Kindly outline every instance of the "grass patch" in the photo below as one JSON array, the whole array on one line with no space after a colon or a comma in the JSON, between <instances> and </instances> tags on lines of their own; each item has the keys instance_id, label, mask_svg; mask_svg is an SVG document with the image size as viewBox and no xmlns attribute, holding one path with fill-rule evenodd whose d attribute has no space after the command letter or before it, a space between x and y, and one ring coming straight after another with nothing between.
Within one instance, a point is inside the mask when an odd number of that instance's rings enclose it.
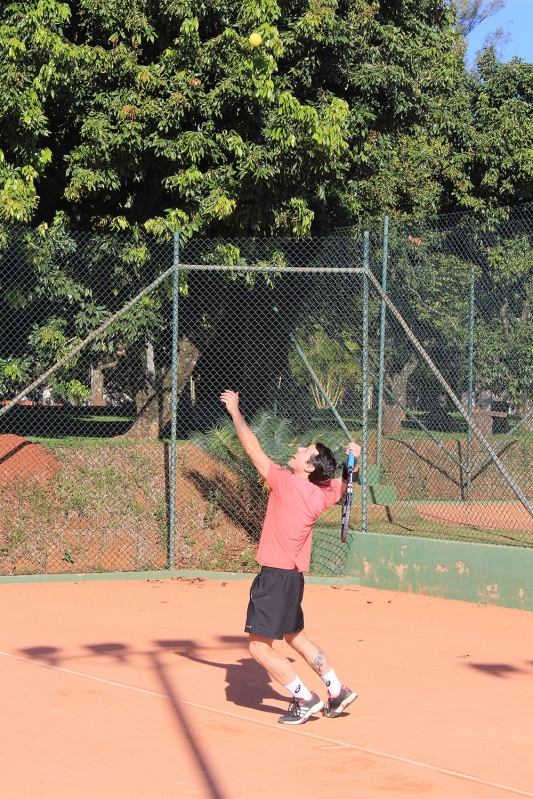
<instances>
[{"instance_id":1,"label":"grass patch","mask_svg":"<svg viewBox=\"0 0 533 799\"><path fill-rule=\"evenodd\" d=\"M368 506L368 533L419 537L443 540L525 547L533 546L533 532L457 524L441 524L420 516L415 505L406 503L395 506ZM334 533L340 538L341 517L342 507L335 506L320 517L319 525L324 532ZM350 527L354 533L361 529L360 507L353 509ZM373 519L372 514L381 516Z\"/></svg>"},{"instance_id":2,"label":"grass patch","mask_svg":"<svg viewBox=\"0 0 533 799\"><path fill-rule=\"evenodd\" d=\"M146 443L150 446L163 446L165 442L157 440L146 442L140 442L135 440L118 438L80 437L72 436L52 438L28 436L29 442L41 444L46 450L55 454L58 448L66 447L72 449L86 449L93 450L96 448L138 448L140 443Z\"/></svg>"}]
</instances>

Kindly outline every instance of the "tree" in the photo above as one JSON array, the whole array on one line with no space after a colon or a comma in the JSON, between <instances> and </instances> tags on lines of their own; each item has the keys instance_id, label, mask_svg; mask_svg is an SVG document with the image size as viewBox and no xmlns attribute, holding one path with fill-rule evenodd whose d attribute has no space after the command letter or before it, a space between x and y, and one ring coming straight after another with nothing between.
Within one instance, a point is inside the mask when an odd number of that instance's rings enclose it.
<instances>
[{"instance_id":1,"label":"tree","mask_svg":"<svg viewBox=\"0 0 533 799\"><path fill-rule=\"evenodd\" d=\"M523 203L533 198L533 65L516 58L507 64L497 61L494 51L489 49L479 57L478 64L479 81L475 86L472 105L474 128L470 158L471 192L473 203L479 207L494 207Z\"/></svg>"},{"instance_id":2,"label":"tree","mask_svg":"<svg viewBox=\"0 0 533 799\"><path fill-rule=\"evenodd\" d=\"M225 2L222 7L175 0L86 0L74 5L51 0L28 0L8 5L0 30L0 57L7 100L0 111L2 214L6 219L51 222L57 211L65 211L72 226L123 229L140 226L158 234L177 229L187 236L197 231L252 235L318 233L352 221L362 214L392 208L439 210L446 192L461 201L461 171L452 146L467 121L468 103L459 99L465 79L460 38L445 0L378 4L364 0L309 4L307 0ZM258 29L264 43L254 50L247 41L250 31ZM417 143L423 137L422 156Z\"/></svg>"},{"instance_id":3,"label":"tree","mask_svg":"<svg viewBox=\"0 0 533 799\"><path fill-rule=\"evenodd\" d=\"M309 229L311 218L304 199L290 191L306 171L312 184L324 181L332 162L347 149L343 131L348 111L346 104L335 97L323 97L319 107L303 105L288 91L274 85L273 76L283 47L278 30L270 24L280 11L275 4L228 4L226 8L174 2L136 2L132 4L111 0L97 4L87 0L73 10L54 0L10 4L1 31L2 65L6 67L9 103L3 113L4 218L51 221L54 213L63 208L74 225L109 223L114 229L143 224L158 233L179 228L186 234L230 218L233 229L264 232L274 228L300 233ZM256 52L248 44L249 31L259 24L265 44ZM286 185L269 180L283 171ZM271 193L270 201L258 203L258 198ZM37 196L36 179L43 202Z\"/></svg>"},{"instance_id":4,"label":"tree","mask_svg":"<svg viewBox=\"0 0 533 799\"><path fill-rule=\"evenodd\" d=\"M451 6L455 11L457 15L457 26L463 36L467 37L477 25L504 8L506 4L506 0L449 0Z\"/></svg>"},{"instance_id":5,"label":"tree","mask_svg":"<svg viewBox=\"0 0 533 799\"><path fill-rule=\"evenodd\" d=\"M469 247L474 231L466 216L455 214L432 221L391 219L389 234L389 272L387 286L388 293L415 336L459 397L467 384L469 332L469 293L472 267L476 267L474 248ZM434 407L437 394L442 390L425 362L414 349L405 333L392 316L388 313L385 343L385 378L387 386L404 405L413 405L427 409ZM372 326L376 327L375 313Z\"/></svg>"},{"instance_id":6,"label":"tree","mask_svg":"<svg viewBox=\"0 0 533 799\"><path fill-rule=\"evenodd\" d=\"M533 238L530 230L520 230L520 225L511 217L492 230L487 231L486 266L480 279L477 326L476 331L476 377L481 384L508 401L522 417L533 410ZM528 430L533 429L532 419L525 425Z\"/></svg>"},{"instance_id":7,"label":"tree","mask_svg":"<svg viewBox=\"0 0 533 799\"><path fill-rule=\"evenodd\" d=\"M454 16L444 3L420 3L415 10L410 4L385 3L380 6L380 13L367 22L373 28L370 43L357 67L351 70L353 91L362 96L365 122L351 167L348 185L352 215L359 210L365 215L398 214L431 214L467 206L469 201L468 158L471 136L470 97L471 80L463 64L464 43L453 24Z\"/></svg>"},{"instance_id":8,"label":"tree","mask_svg":"<svg viewBox=\"0 0 533 799\"><path fill-rule=\"evenodd\" d=\"M34 230L27 227L0 225L0 312L5 324L0 353L0 392L7 400L57 363L141 292L140 299L105 330L54 372L42 389L52 392L55 399L75 403L89 400L94 405L115 404L135 400L137 417L127 435L131 438L158 438L169 424L172 375L172 318L173 282L171 277L149 292L145 289L172 265L173 251L167 242L137 237L135 229L127 234L91 233L69 230L58 215L53 225L42 224ZM258 280L272 286L272 277L267 273L246 274L242 282L238 272L203 274L200 295L185 303L190 287L183 269L180 274L181 301L179 354L177 367L178 399L189 380L201 353L208 348L218 322L225 312L225 288L236 279L248 294ZM238 246L204 240L200 258L203 263L241 264L243 260ZM283 253L267 249L265 264L284 265Z\"/></svg>"},{"instance_id":9,"label":"tree","mask_svg":"<svg viewBox=\"0 0 533 799\"><path fill-rule=\"evenodd\" d=\"M171 401L172 369L167 369L162 379L155 383L155 385L150 384L147 392L137 394L137 418L126 434L128 438L149 439L158 439L171 421ZM176 379L177 383L177 397L181 395L193 372L200 354L196 346L184 338L180 344L179 349Z\"/></svg>"},{"instance_id":10,"label":"tree","mask_svg":"<svg viewBox=\"0 0 533 799\"><path fill-rule=\"evenodd\" d=\"M30 235L34 255L31 292L23 294L28 320L34 312L39 318L31 354L19 341L7 355L20 359L18 374L36 362L36 344L49 327L67 343L81 339L159 274L149 242L179 230L182 242L194 234L256 237L318 234L388 212L396 218L467 208L481 209L530 197L530 72L525 64L499 65L489 50L480 61L481 80L476 82L463 67L464 43L455 12L445 0L313 2L306 0L228 0L218 7L193 0L83 0L75 5L52 0L27 0L6 6L0 27L0 63L4 80L4 101L0 109L0 217L7 223L29 222L36 230ZM120 367L123 390L150 416L161 398L169 365L168 323L162 321L169 297L161 288L98 341L60 378L65 385L76 378L98 403ZM203 317L218 318L223 308L196 307L185 336L200 358L209 333ZM462 25L495 8L495 3L461 4ZM15 273L4 290L4 307L16 309L21 282ZM72 228L97 231L91 245L69 249ZM264 43L254 50L247 40L251 31L260 30ZM223 252L224 264L245 259L235 243L235 253ZM108 282L98 277L107 257L114 261ZM391 364L391 380L405 369L408 357Z\"/></svg>"},{"instance_id":11,"label":"tree","mask_svg":"<svg viewBox=\"0 0 533 799\"><path fill-rule=\"evenodd\" d=\"M318 322L296 330L295 335L306 357L317 377L331 404L335 407L341 403L347 388L359 389L361 385L361 370L356 361L349 353L353 353L357 358L360 348L350 340L350 331L346 331L343 337L347 352L325 333L324 328ZM297 382L307 385L317 408L321 409L330 407L297 352L293 348L289 355L289 365L292 373Z\"/></svg>"}]
</instances>

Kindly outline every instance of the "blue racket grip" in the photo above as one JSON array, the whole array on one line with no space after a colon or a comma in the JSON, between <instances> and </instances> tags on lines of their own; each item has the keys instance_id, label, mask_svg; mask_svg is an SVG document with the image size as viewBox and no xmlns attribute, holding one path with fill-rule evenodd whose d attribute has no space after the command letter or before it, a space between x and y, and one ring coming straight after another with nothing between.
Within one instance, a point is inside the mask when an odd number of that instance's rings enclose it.
<instances>
[{"instance_id":1,"label":"blue racket grip","mask_svg":"<svg viewBox=\"0 0 533 799\"><path fill-rule=\"evenodd\" d=\"M355 458L354 454L350 451L348 454L347 459L347 467L353 469L355 465Z\"/></svg>"}]
</instances>

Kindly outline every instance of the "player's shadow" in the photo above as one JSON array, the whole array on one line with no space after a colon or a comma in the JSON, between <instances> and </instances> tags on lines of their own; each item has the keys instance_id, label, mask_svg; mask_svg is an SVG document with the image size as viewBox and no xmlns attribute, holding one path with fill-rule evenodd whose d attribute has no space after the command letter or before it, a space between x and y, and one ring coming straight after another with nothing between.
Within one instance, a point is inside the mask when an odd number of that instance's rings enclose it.
<instances>
[{"instance_id":1,"label":"player's shadow","mask_svg":"<svg viewBox=\"0 0 533 799\"><path fill-rule=\"evenodd\" d=\"M227 701L239 706L246 707L277 714L285 710L282 704L290 702L290 696L282 694L275 690L271 684L269 674L250 656L241 658L234 662L222 662L201 657L195 654L192 647L183 645L193 642L175 641L157 641L158 645L166 649L173 649L179 657L183 657L202 665L226 670L226 686L225 690ZM220 637L226 643L238 644L247 642L246 637ZM279 704L268 704L273 701Z\"/></svg>"},{"instance_id":2,"label":"player's shadow","mask_svg":"<svg viewBox=\"0 0 533 799\"><path fill-rule=\"evenodd\" d=\"M280 703L288 703L291 698L287 695L283 695L274 689L270 682L270 678L264 668L251 657L244 657L233 663L220 663L202 659L189 655L187 657L210 666L226 669L226 681L227 685L225 690L227 701L239 706L247 707L278 714L280 713ZM279 704L270 704L273 700Z\"/></svg>"}]
</instances>

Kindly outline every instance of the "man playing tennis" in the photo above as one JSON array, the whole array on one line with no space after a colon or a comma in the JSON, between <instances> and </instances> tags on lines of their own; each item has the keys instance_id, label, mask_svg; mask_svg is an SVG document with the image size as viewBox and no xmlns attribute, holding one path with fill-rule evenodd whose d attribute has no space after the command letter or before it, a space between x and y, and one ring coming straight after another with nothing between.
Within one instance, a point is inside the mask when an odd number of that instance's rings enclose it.
<instances>
[{"instance_id":1,"label":"man playing tennis","mask_svg":"<svg viewBox=\"0 0 533 799\"><path fill-rule=\"evenodd\" d=\"M306 722L309 717L320 710L326 718L337 717L358 695L341 683L323 650L308 639L305 633L302 605L304 586L303 572L309 569L314 522L322 512L340 500L346 485L344 480L334 479L336 460L331 450L319 443L299 448L285 468L273 462L263 451L257 438L240 413L238 392L227 390L221 394L221 400L232 418L236 432L245 452L270 489L269 497L256 560L262 566L251 587L245 630L249 635L249 651L253 658L264 667L270 676L285 687L294 696L288 712L279 718L279 723L297 725ZM272 647L275 639L286 641L318 673L328 689L327 704L305 686L296 673L291 661ZM358 458L362 449L352 441L347 448Z\"/></svg>"}]
</instances>

